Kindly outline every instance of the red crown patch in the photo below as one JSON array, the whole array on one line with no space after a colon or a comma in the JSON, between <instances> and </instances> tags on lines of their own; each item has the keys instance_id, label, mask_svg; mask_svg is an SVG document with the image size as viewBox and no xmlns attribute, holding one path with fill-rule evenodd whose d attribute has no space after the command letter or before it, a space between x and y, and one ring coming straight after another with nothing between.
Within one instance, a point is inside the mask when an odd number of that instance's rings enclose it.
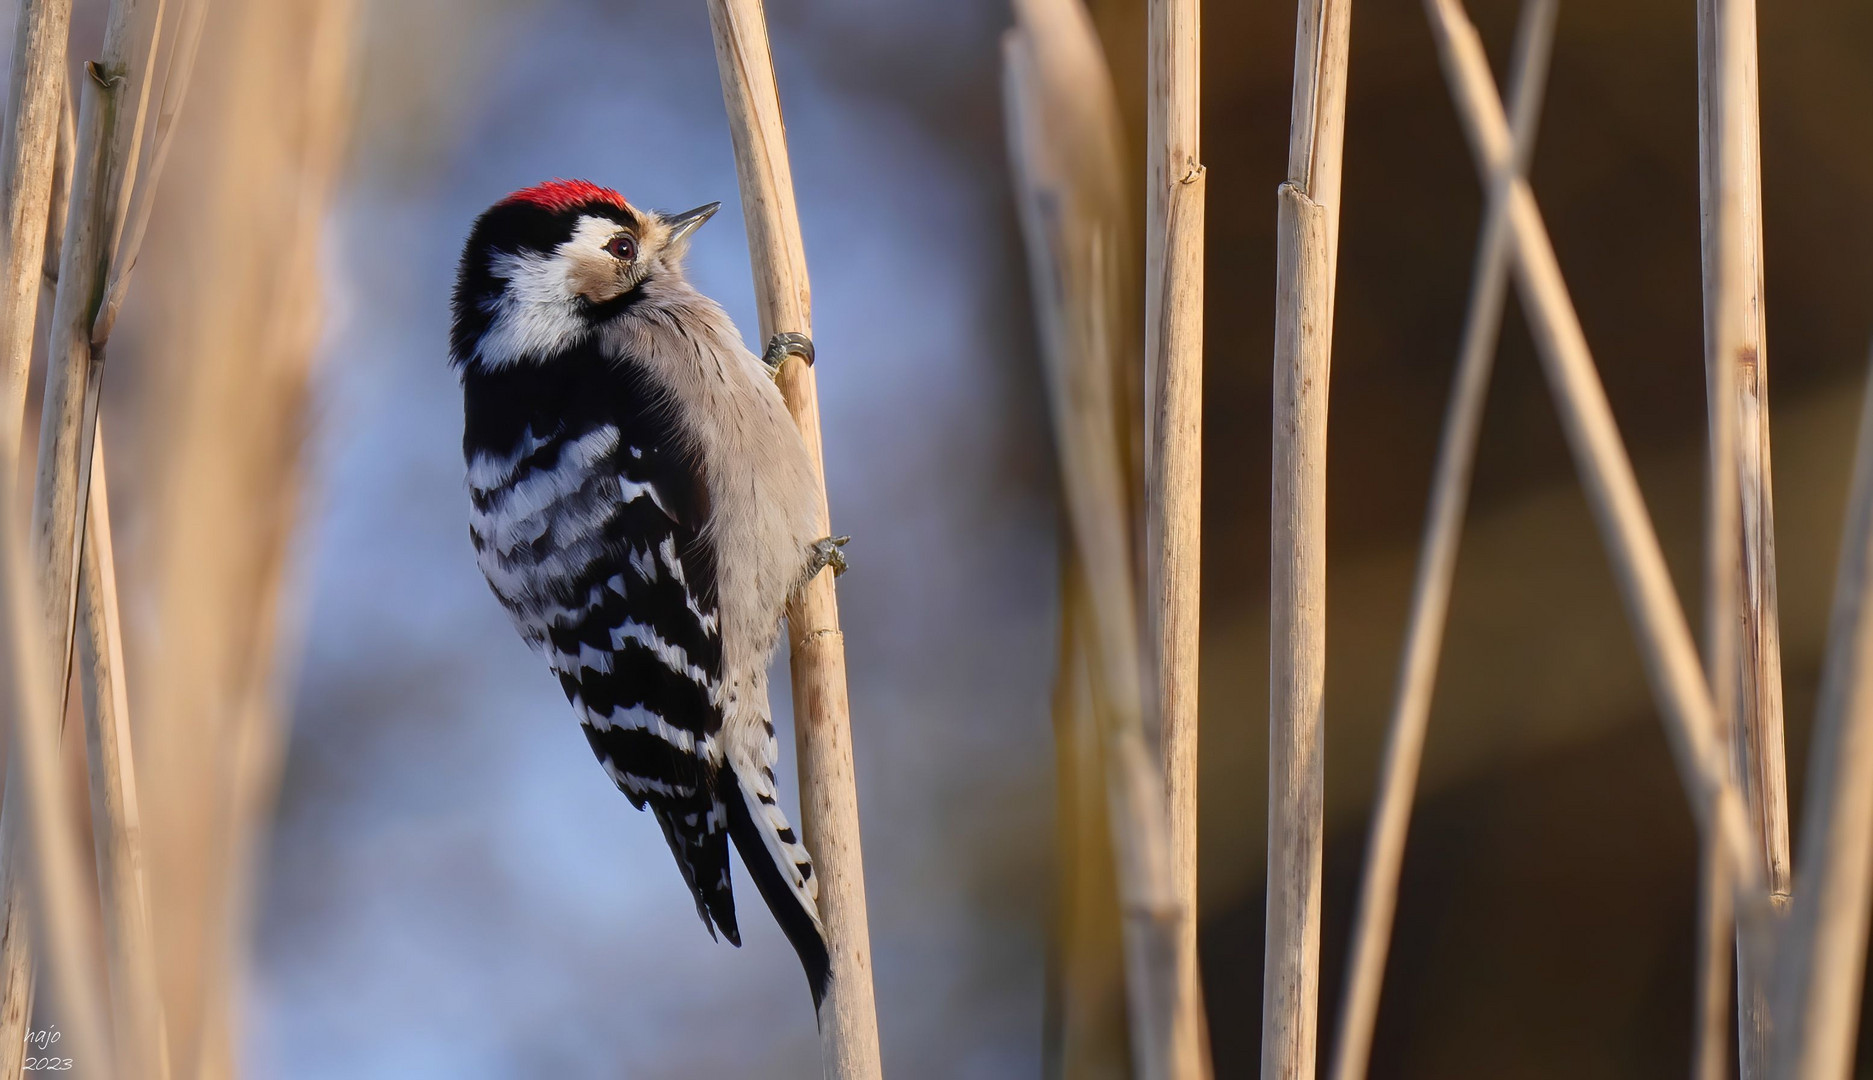
<instances>
[{"instance_id":1,"label":"red crown patch","mask_svg":"<svg viewBox=\"0 0 1873 1080\"><path fill-rule=\"evenodd\" d=\"M583 180L555 179L544 183L515 192L501 201L506 204L524 203L538 206L556 214L595 202L621 208L626 207L626 201L617 191Z\"/></svg>"}]
</instances>

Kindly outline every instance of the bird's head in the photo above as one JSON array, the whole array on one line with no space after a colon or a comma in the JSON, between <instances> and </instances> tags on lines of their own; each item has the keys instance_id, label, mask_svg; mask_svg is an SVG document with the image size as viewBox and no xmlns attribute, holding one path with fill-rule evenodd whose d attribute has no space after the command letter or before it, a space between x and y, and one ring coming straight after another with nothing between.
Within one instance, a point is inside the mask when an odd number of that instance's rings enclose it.
<instances>
[{"instance_id":1,"label":"bird's head","mask_svg":"<svg viewBox=\"0 0 1873 1080\"><path fill-rule=\"evenodd\" d=\"M676 215L634 208L617 192L586 181L556 180L513 193L484 212L473 227L462 257L454 299L453 361L460 366L476 360L490 368L546 359L589 333L593 327L630 309L654 285L682 282L682 262L691 234L720 208L715 202Z\"/></svg>"}]
</instances>

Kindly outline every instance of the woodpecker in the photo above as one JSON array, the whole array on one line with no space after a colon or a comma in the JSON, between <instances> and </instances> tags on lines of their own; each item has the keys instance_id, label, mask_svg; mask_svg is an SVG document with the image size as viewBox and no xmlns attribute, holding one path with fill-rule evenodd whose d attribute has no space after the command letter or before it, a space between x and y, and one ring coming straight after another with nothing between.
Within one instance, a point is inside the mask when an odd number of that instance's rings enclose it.
<instances>
[{"instance_id":1,"label":"woodpecker","mask_svg":"<svg viewBox=\"0 0 1873 1080\"><path fill-rule=\"evenodd\" d=\"M691 235L720 207L714 202L677 215L639 209L612 190L588 182L557 180L510 194L479 216L465 245L453 299L451 358L463 385L470 536L481 570L525 640L546 657L603 768L637 809L649 808L665 836L706 928L740 945L727 853L732 839L758 889L802 960L817 1010L830 974L813 864L779 806L767 674L787 600L822 570L844 571L843 538L818 535L819 490L809 453L772 379L789 357L812 361L812 344L802 335L780 334L757 359L721 307L687 282L682 264Z\"/></svg>"}]
</instances>

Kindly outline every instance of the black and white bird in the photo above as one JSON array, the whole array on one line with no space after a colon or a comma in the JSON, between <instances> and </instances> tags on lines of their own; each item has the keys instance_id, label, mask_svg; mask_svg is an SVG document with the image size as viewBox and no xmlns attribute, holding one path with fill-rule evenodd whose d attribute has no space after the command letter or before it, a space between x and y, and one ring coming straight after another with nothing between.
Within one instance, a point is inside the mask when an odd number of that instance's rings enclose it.
<instances>
[{"instance_id":1,"label":"black and white bird","mask_svg":"<svg viewBox=\"0 0 1873 1080\"><path fill-rule=\"evenodd\" d=\"M721 307L687 282L682 266L689 238L720 204L673 215L635 208L616 192L585 181L554 181L511 194L479 217L467 241L454 294L451 352L465 395L464 452L472 506L470 533L481 570L527 642L545 654L605 771L636 807L652 810L707 927L740 945L727 853L730 839L805 966L816 1008L826 989L828 962L812 862L778 805L767 675L785 605L796 590L829 566L842 571L841 539L819 536L819 491L811 461L772 378L789 356L813 359L806 338L783 334L758 359Z\"/></svg>"}]
</instances>

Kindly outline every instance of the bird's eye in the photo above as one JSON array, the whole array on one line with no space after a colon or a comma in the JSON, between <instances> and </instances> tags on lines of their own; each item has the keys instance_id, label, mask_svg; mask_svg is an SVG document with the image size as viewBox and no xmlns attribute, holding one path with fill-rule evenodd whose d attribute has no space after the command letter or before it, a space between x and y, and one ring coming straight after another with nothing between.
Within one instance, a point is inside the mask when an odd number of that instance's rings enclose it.
<instances>
[{"instance_id":1,"label":"bird's eye","mask_svg":"<svg viewBox=\"0 0 1873 1080\"><path fill-rule=\"evenodd\" d=\"M637 247L635 241L630 235L621 233L615 236L606 244L604 249L607 253L620 260L627 261L634 259L637 253Z\"/></svg>"}]
</instances>

